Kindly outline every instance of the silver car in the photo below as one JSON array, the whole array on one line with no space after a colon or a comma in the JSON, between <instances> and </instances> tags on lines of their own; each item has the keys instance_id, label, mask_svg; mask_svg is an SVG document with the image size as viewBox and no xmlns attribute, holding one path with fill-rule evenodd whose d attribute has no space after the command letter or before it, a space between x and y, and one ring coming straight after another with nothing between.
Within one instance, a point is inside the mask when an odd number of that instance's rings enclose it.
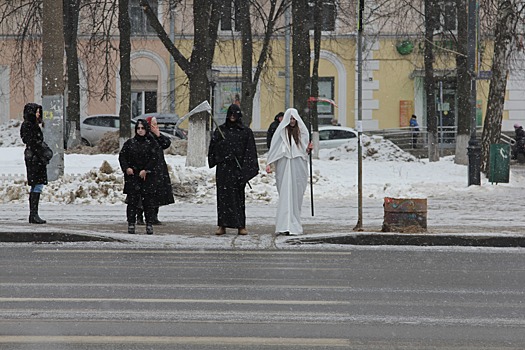
<instances>
[{"instance_id":1,"label":"silver car","mask_svg":"<svg viewBox=\"0 0 525 350\"><path fill-rule=\"evenodd\" d=\"M331 148L335 148L349 142L357 142L357 138L358 134L357 131L349 127L337 126L319 126L319 149Z\"/></svg>"},{"instance_id":2,"label":"silver car","mask_svg":"<svg viewBox=\"0 0 525 350\"><path fill-rule=\"evenodd\" d=\"M120 120L119 115L109 114L99 114L97 115L92 115L81 118L80 130L83 145L92 146L96 146L106 133L118 131L120 127ZM175 136L164 132L160 132L172 140L179 139ZM134 129L136 121L132 119L131 124L132 131Z\"/></svg>"}]
</instances>

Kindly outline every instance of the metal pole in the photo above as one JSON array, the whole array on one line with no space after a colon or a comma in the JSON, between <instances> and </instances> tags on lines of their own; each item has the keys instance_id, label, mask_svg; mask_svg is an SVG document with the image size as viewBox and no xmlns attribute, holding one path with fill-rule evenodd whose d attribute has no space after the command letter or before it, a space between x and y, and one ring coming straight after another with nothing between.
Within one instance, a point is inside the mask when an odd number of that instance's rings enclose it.
<instances>
[{"instance_id":1,"label":"metal pole","mask_svg":"<svg viewBox=\"0 0 525 350\"><path fill-rule=\"evenodd\" d=\"M355 231L363 231L362 201L363 194L362 191L362 144L361 140L362 136L362 80L363 82L362 73L362 42L363 24L364 0L359 0L358 19L357 47L358 83L358 119L357 123L358 139L358 220L356 225L354 228Z\"/></svg>"},{"instance_id":2,"label":"metal pole","mask_svg":"<svg viewBox=\"0 0 525 350\"><path fill-rule=\"evenodd\" d=\"M477 36L478 5L476 0L469 0L468 7L468 41L467 62L468 70L471 80L470 101L470 115L471 119L469 144L467 150L469 162L468 171L468 186L475 185L481 185L480 173L481 163L481 148L476 136L476 129L477 125L476 120L476 102L477 98L476 79L476 58Z\"/></svg>"}]
</instances>

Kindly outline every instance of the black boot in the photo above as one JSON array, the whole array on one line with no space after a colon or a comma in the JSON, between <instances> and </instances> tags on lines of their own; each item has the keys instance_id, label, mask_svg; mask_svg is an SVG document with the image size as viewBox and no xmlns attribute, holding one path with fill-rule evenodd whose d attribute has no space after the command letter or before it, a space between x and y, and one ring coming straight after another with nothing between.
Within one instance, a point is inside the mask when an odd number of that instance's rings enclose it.
<instances>
[{"instance_id":1,"label":"black boot","mask_svg":"<svg viewBox=\"0 0 525 350\"><path fill-rule=\"evenodd\" d=\"M153 228L152 224L148 223L146 223L146 234L151 235L153 234Z\"/></svg>"},{"instance_id":2,"label":"black boot","mask_svg":"<svg viewBox=\"0 0 525 350\"><path fill-rule=\"evenodd\" d=\"M152 222L153 225L162 225L162 223L158 218L159 207L155 207L154 216Z\"/></svg>"},{"instance_id":3,"label":"black boot","mask_svg":"<svg viewBox=\"0 0 525 350\"><path fill-rule=\"evenodd\" d=\"M128 234L135 234L135 224L133 223L128 223Z\"/></svg>"},{"instance_id":4,"label":"black boot","mask_svg":"<svg viewBox=\"0 0 525 350\"><path fill-rule=\"evenodd\" d=\"M45 224L46 220L41 219L38 214L38 209L40 197L40 193L34 192L30 192L29 203L30 208L29 223L36 224Z\"/></svg>"}]
</instances>

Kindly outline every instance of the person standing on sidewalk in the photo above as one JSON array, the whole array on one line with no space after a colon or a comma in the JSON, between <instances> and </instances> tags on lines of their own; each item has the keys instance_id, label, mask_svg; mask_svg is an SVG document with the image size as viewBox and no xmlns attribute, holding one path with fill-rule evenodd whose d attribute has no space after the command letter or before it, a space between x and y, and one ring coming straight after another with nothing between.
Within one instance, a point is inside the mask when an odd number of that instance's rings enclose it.
<instances>
[{"instance_id":1,"label":"person standing on sidewalk","mask_svg":"<svg viewBox=\"0 0 525 350\"><path fill-rule=\"evenodd\" d=\"M283 112L279 112L274 118L274 120L270 125L267 132L267 147L269 151L271 144L271 142L272 138L276 130L283 118L284 114Z\"/></svg>"},{"instance_id":2,"label":"person standing on sidewalk","mask_svg":"<svg viewBox=\"0 0 525 350\"><path fill-rule=\"evenodd\" d=\"M124 173L124 194L128 195L127 211L128 233L135 234L136 212L141 200L146 221L146 234L153 234L153 223L155 208L155 193L157 190L157 175L155 172L158 160L158 145L152 138L148 136L149 128L147 121L143 119L138 119L135 128L135 136L125 142L119 154L119 161L121 168Z\"/></svg>"},{"instance_id":3,"label":"person standing on sidewalk","mask_svg":"<svg viewBox=\"0 0 525 350\"><path fill-rule=\"evenodd\" d=\"M209 145L208 160L210 168L216 167L217 208L218 218L218 228L215 235L222 235L226 233L226 228L238 228L238 235L245 235L249 232L246 229L245 202L245 187L249 180L258 174L259 168L255 140L252 130L242 124L242 115L240 107L233 103L228 109L225 123L216 128Z\"/></svg>"},{"instance_id":4,"label":"person standing on sidewalk","mask_svg":"<svg viewBox=\"0 0 525 350\"><path fill-rule=\"evenodd\" d=\"M30 212L29 219L29 223L36 224L45 224L47 221L40 218L38 212L40 198L44 185L48 184L47 173L47 166L52 156L52 150L50 156L45 153L50 151L49 147L45 144L42 129L41 131L42 117L42 106L35 103L29 103L24 106L23 116L24 120L21 126L20 133L23 142L26 146L24 153L24 159L26 167L28 185L30 186L29 203Z\"/></svg>"},{"instance_id":5,"label":"person standing on sidewalk","mask_svg":"<svg viewBox=\"0 0 525 350\"><path fill-rule=\"evenodd\" d=\"M312 144L309 140L309 133L307 128L298 113L297 109L291 108L285 112L283 120L275 132L268 155L266 171L271 174L274 165L275 171L276 184L279 196L276 219L276 225L275 232L279 234L299 235L303 233L301 221L301 210L304 193L306 189L308 180L308 168L307 163L308 155L312 149Z\"/></svg>"},{"instance_id":6,"label":"person standing on sidewalk","mask_svg":"<svg viewBox=\"0 0 525 350\"><path fill-rule=\"evenodd\" d=\"M520 154L524 154L525 156L525 131L521 125L517 123L515 125L514 123L515 137L515 142L513 146L512 147L512 159L516 160Z\"/></svg>"},{"instance_id":7,"label":"person standing on sidewalk","mask_svg":"<svg viewBox=\"0 0 525 350\"><path fill-rule=\"evenodd\" d=\"M172 204L174 203L174 199L170 176L167 164L165 160L164 150L169 148L171 144L171 140L160 132L157 122L155 117L150 116L145 119L149 123L150 131L149 135L153 138L158 145L157 151L158 155L158 162L155 171L157 183L155 192L156 202L153 221L153 225L162 225L162 222L158 218L159 207L162 206Z\"/></svg>"},{"instance_id":8,"label":"person standing on sidewalk","mask_svg":"<svg viewBox=\"0 0 525 350\"><path fill-rule=\"evenodd\" d=\"M418 135L420 130L418 124L416 115L413 114L411 117L409 125L412 131L412 148L417 148Z\"/></svg>"}]
</instances>

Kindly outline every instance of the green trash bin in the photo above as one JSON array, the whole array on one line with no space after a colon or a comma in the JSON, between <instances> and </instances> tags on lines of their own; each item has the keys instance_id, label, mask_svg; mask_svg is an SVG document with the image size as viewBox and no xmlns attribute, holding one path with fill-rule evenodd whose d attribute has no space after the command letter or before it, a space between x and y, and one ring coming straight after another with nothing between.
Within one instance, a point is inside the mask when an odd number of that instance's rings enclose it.
<instances>
[{"instance_id":1,"label":"green trash bin","mask_svg":"<svg viewBox=\"0 0 525 350\"><path fill-rule=\"evenodd\" d=\"M510 166L511 150L509 144L490 144L489 169L489 181L492 183L508 183L509 181Z\"/></svg>"}]
</instances>

